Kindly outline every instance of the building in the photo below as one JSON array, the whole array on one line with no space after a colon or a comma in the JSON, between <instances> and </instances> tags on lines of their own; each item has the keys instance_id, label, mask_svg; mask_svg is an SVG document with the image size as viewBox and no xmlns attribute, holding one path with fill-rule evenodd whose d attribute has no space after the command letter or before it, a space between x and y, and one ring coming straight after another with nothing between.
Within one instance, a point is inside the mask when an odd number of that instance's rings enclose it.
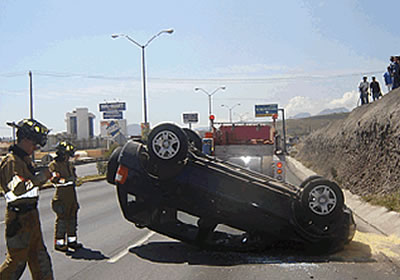
<instances>
[{"instance_id":1,"label":"building","mask_svg":"<svg viewBox=\"0 0 400 280\"><path fill-rule=\"evenodd\" d=\"M66 115L67 133L77 140L86 139L90 139L94 137L94 121L95 115L89 112L87 108L77 108L71 113L68 112Z\"/></svg>"}]
</instances>

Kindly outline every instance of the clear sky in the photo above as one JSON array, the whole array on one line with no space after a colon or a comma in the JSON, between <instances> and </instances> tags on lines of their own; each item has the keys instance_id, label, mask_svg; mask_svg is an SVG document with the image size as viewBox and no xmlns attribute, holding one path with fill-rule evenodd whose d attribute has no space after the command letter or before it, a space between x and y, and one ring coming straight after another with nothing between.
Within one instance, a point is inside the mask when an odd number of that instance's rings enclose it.
<instances>
[{"instance_id":1,"label":"clear sky","mask_svg":"<svg viewBox=\"0 0 400 280\"><path fill-rule=\"evenodd\" d=\"M363 75L376 75L382 86L382 75L388 64L390 55L400 55L399 15L400 1L392 0L381 2L373 0L286 0L279 1L259 0L240 1L214 0L193 1L189 0L152 1L116 0L112 1L0 0L0 136L11 136L11 131L4 122L29 117L29 69L33 74L34 117L56 132L66 130L65 113L80 107L88 107L96 116L96 134L101 118L97 104L107 101L127 101L126 117L129 124L142 122L141 49L124 38L112 40L111 33L125 33L141 44L163 29L174 28L174 34L164 34L154 40L146 49L148 116L152 126L165 120L182 124L182 112L199 112L201 122L193 127L208 126L208 99L205 93L193 91L196 86L210 92L221 86L226 86L226 90L217 92L213 97L213 112L221 122L229 119L229 107L241 104L233 109L233 119L250 120L254 118L254 105L278 103L290 117L301 112L316 114L324 109L340 107L355 108L358 98L357 87Z\"/></svg>"}]
</instances>

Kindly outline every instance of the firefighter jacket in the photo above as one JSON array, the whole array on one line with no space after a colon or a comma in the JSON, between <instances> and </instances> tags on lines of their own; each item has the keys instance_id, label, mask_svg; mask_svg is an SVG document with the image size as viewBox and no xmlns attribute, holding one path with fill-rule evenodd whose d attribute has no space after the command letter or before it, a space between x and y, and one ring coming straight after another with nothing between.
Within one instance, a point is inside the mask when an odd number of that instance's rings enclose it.
<instances>
[{"instance_id":1,"label":"firefighter jacket","mask_svg":"<svg viewBox=\"0 0 400 280\"><path fill-rule=\"evenodd\" d=\"M55 159L49 164L49 168L53 176L51 180L54 185L56 189L53 200L62 200L71 203L77 203L76 191L75 189L77 177L76 173L75 168L69 161Z\"/></svg>"},{"instance_id":2,"label":"firefighter jacket","mask_svg":"<svg viewBox=\"0 0 400 280\"><path fill-rule=\"evenodd\" d=\"M39 187L45 183L48 179L43 171L36 174L32 161L29 155L17 145L15 145L10 147L10 151L0 163L0 185L5 197L7 204L15 206L25 204L33 204L37 203L39 194Z\"/></svg>"}]
</instances>

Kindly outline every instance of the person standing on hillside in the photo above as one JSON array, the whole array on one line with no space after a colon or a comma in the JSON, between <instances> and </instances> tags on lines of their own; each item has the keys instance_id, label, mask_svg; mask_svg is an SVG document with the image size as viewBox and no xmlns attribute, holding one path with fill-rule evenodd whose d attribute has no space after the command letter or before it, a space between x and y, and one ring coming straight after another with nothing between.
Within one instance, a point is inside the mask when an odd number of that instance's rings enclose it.
<instances>
[{"instance_id":1,"label":"person standing on hillside","mask_svg":"<svg viewBox=\"0 0 400 280\"><path fill-rule=\"evenodd\" d=\"M392 89L393 82L391 74L391 70L390 66L388 66L386 71L383 76L385 84L388 90L389 93Z\"/></svg>"},{"instance_id":2,"label":"person standing on hillside","mask_svg":"<svg viewBox=\"0 0 400 280\"><path fill-rule=\"evenodd\" d=\"M382 96L380 86L378 80L377 82L375 76L372 76L372 82L370 84L370 89L373 100L373 101L377 100Z\"/></svg>"},{"instance_id":3,"label":"person standing on hillside","mask_svg":"<svg viewBox=\"0 0 400 280\"><path fill-rule=\"evenodd\" d=\"M43 241L38 209L37 208L39 197L39 188L52 176L47 167L38 172L34 167L31 157L33 153L40 146L45 146L49 130L44 125L33 119L25 119L17 123L9 123L7 124L17 129L17 144L10 147L9 152L0 163L0 185L6 201L5 224L5 240L7 248L7 255L5 260L0 267L0 279L4 280L13 279L19 279L24 272L27 262L28 264L32 279L53 279L53 274L51 260Z\"/></svg>"},{"instance_id":4,"label":"person standing on hillside","mask_svg":"<svg viewBox=\"0 0 400 280\"><path fill-rule=\"evenodd\" d=\"M56 190L52 202L52 210L57 214L55 225L55 240L54 249L63 252L67 252L69 248L76 250L82 247L82 244L77 242L77 214L79 207L75 188L77 179L75 168L70 162L69 159L74 156L75 148L73 145L65 141L57 143L56 150L57 157L49 164L49 168L53 176L51 180Z\"/></svg>"},{"instance_id":5,"label":"person standing on hillside","mask_svg":"<svg viewBox=\"0 0 400 280\"><path fill-rule=\"evenodd\" d=\"M369 103L368 96L369 82L368 84L367 78L368 77L364 76L362 81L361 82L359 86L360 96L361 101L361 105L367 104Z\"/></svg>"},{"instance_id":6,"label":"person standing on hillside","mask_svg":"<svg viewBox=\"0 0 400 280\"><path fill-rule=\"evenodd\" d=\"M400 56L396 56L394 59L394 61L391 68L393 79L393 89L400 87Z\"/></svg>"}]
</instances>

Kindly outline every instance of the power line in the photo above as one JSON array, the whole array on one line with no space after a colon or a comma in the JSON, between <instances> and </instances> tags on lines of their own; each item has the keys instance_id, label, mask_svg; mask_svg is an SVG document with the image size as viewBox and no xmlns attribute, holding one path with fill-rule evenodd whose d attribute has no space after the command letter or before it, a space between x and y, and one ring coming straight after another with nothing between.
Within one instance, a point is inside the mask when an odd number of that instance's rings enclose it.
<instances>
[{"instance_id":1,"label":"power line","mask_svg":"<svg viewBox=\"0 0 400 280\"><path fill-rule=\"evenodd\" d=\"M157 82L168 82L191 83L207 82L214 83L227 82L250 83L262 83L272 81L278 81L303 80L314 80L335 79L369 75L381 74L383 71L371 71L367 72L359 72L325 75L315 75L311 74L305 75L278 76L254 78L242 77L232 77L226 78L222 77L218 78L186 78L150 77L147 79ZM125 81L140 80L140 77L124 76L110 76L99 74L95 75L91 74L71 73L52 72L44 71L32 71L35 76L59 78L78 78L87 79L108 80ZM0 77L7 78L11 78L25 76L27 73L19 72L14 73L0 73Z\"/></svg>"}]
</instances>

